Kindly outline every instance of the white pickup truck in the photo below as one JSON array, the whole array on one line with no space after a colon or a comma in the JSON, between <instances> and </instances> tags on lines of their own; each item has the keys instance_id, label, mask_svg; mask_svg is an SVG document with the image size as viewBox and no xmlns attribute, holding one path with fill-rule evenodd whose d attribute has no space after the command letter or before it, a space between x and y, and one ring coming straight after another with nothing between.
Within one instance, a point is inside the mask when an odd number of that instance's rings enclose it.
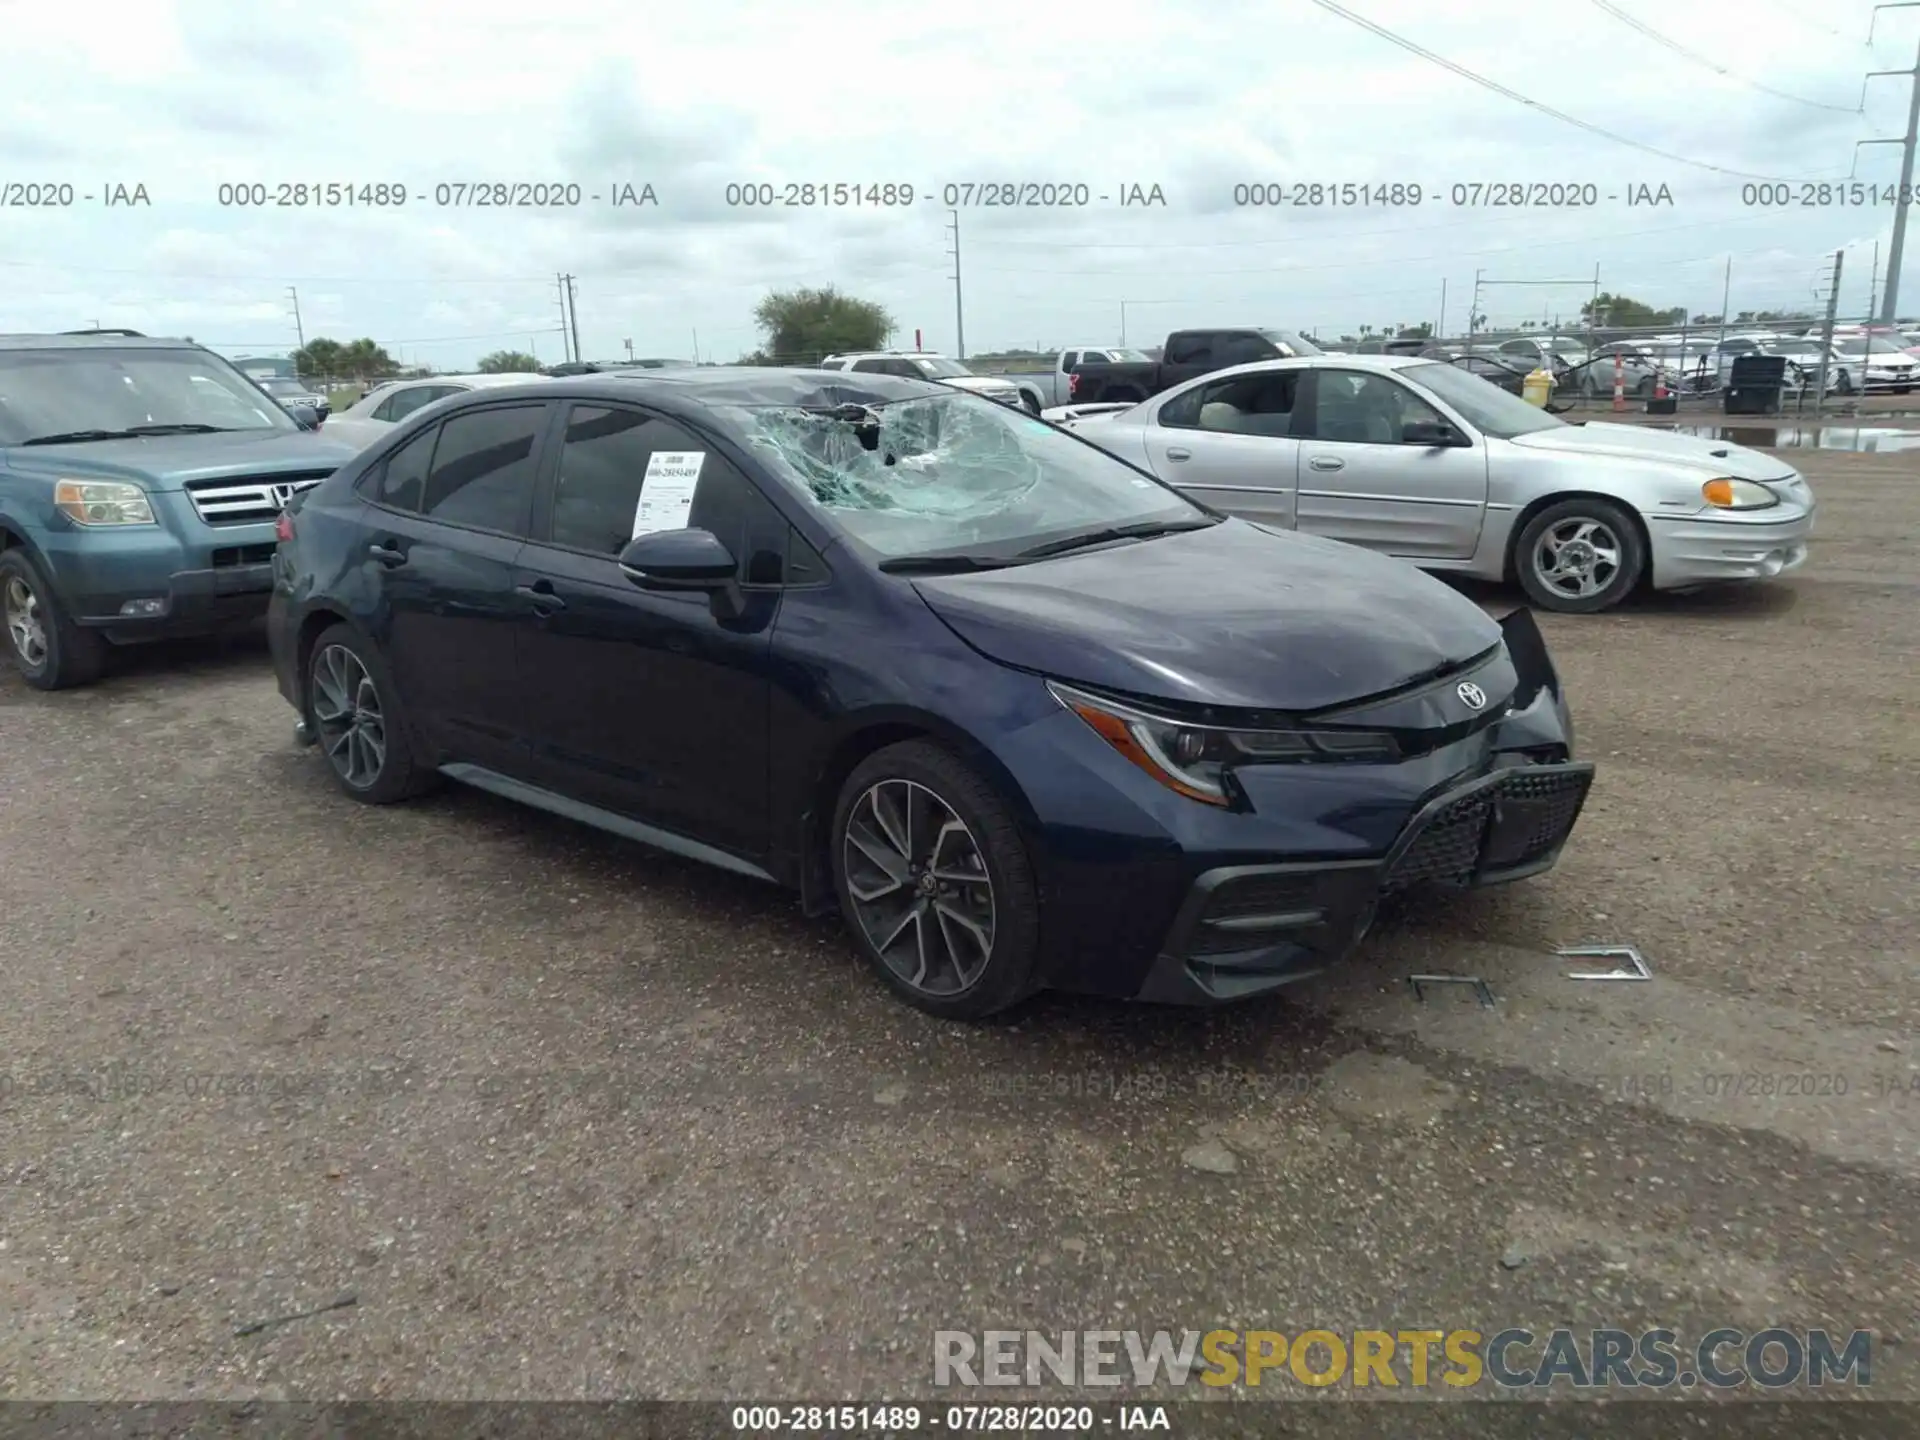
<instances>
[{"instance_id":1,"label":"white pickup truck","mask_svg":"<svg viewBox=\"0 0 1920 1440\"><path fill-rule=\"evenodd\" d=\"M1023 405L1036 415L1047 409L1066 406L1072 403L1072 373L1080 363L1146 363L1151 358L1140 350L1110 346L1090 346L1059 351L1051 370L1005 371L999 373L1018 387Z\"/></svg>"}]
</instances>

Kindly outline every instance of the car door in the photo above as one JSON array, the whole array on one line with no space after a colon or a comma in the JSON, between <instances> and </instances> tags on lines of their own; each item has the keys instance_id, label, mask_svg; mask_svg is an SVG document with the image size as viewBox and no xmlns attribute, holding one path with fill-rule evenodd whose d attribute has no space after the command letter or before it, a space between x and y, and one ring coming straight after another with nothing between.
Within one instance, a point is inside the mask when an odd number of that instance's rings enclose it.
<instances>
[{"instance_id":1,"label":"car door","mask_svg":"<svg viewBox=\"0 0 1920 1440\"><path fill-rule=\"evenodd\" d=\"M1258 372L1196 383L1160 403L1145 427L1144 443L1153 473L1200 502L1237 515L1290 527L1296 523L1295 491L1300 446L1291 429L1301 371L1296 369Z\"/></svg>"},{"instance_id":2,"label":"car door","mask_svg":"<svg viewBox=\"0 0 1920 1440\"><path fill-rule=\"evenodd\" d=\"M1406 425L1450 423L1433 405L1391 374L1319 367L1305 372L1292 426L1300 447L1296 508L1298 529L1412 559L1465 559L1475 553L1484 516L1488 483L1488 455L1482 438L1470 436L1467 446L1440 446L1404 441Z\"/></svg>"},{"instance_id":3,"label":"car door","mask_svg":"<svg viewBox=\"0 0 1920 1440\"><path fill-rule=\"evenodd\" d=\"M526 770L524 690L518 674L514 630L531 621L531 608L514 590L513 563L530 533L542 439L554 407L544 402L522 402L461 411L409 440L361 482L371 543L361 564L364 581L379 596L385 634L378 635L413 723L441 761L457 760L516 774Z\"/></svg>"},{"instance_id":4,"label":"car door","mask_svg":"<svg viewBox=\"0 0 1920 1440\"><path fill-rule=\"evenodd\" d=\"M520 666L536 718L529 729L538 782L569 796L741 856L762 857L768 848L769 656L789 523L757 486L704 438L675 421L636 405L575 401L564 421L545 480L535 538L520 556L514 581L540 613L520 634ZM741 561L742 608L732 615L705 593L648 591L630 581L617 557L635 535L650 466L667 455L697 456L698 474L687 524L717 533Z\"/></svg>"}]
</instances>

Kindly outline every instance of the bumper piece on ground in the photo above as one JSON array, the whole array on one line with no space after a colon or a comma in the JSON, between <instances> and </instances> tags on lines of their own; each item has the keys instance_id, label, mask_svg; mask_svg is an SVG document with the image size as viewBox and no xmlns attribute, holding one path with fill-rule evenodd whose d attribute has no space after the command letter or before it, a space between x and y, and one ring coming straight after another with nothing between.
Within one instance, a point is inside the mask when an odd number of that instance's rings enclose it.
<instances>
[{"instance_id":1,"label":"bumper piece on ground","mask_svg":"<svg viewBox=\"0 0 1920 1440\"><path fill-rule=\"evenodd\" d=\"M1578 817L1595 774L1591 763L1506 766L1442 794L1419 810L1383 859L1222 867L1207 871L1194 882L1137 997L1164 1003L1209 1003L1243 998L1305 978L1333 965L1366 935L1382 897L1419 886L1464 889L1522 879L1553 867Z\"/></svg>"}]
</instances>

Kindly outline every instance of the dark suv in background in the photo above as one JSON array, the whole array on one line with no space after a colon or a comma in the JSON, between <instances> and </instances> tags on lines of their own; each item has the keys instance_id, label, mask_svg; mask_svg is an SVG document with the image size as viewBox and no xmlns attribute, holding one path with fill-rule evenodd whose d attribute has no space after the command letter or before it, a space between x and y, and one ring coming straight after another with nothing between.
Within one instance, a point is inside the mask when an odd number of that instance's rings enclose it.
<instances>
[{"instance_id":1,"label":"dark suv in background","mask_svg":"<svg viewBox=\"0 0 1920 1440\"><path fill-rule=\"evenodd\" d=\"M87 683L99 675L112 644L207 633L260 620L268 606L277 517L290 495L318 483L356 452L319 436L311 409L286 410L226 359L186 340L150 338L128 330L0 337L0 611L7 654L30 685L49 690Z\"/></svg>"}]
</instances>

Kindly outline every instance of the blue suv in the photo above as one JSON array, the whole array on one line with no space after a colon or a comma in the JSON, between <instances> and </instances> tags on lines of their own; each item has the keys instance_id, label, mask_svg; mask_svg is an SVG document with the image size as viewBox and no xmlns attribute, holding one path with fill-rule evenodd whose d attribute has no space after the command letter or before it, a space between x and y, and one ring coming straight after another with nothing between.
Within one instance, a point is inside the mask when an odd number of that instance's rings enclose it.
<instances>
[{"instance_id":1,"label":"blue suv","mask_svg":"<svg viewBox=\"0 0 1920 1440\"><path fill-rule=\"evenodd\" d=\"M29 684L46 691L85 684L99 677L111 645L210 633L260 620L271 595L277 520L290 496L318 484L355 453L355 447L323 438L312 410L283 408L225 359L189 341L146 337L130 330L0 337L0 609L11 659Z\"/></svg>"}]
</instances>

